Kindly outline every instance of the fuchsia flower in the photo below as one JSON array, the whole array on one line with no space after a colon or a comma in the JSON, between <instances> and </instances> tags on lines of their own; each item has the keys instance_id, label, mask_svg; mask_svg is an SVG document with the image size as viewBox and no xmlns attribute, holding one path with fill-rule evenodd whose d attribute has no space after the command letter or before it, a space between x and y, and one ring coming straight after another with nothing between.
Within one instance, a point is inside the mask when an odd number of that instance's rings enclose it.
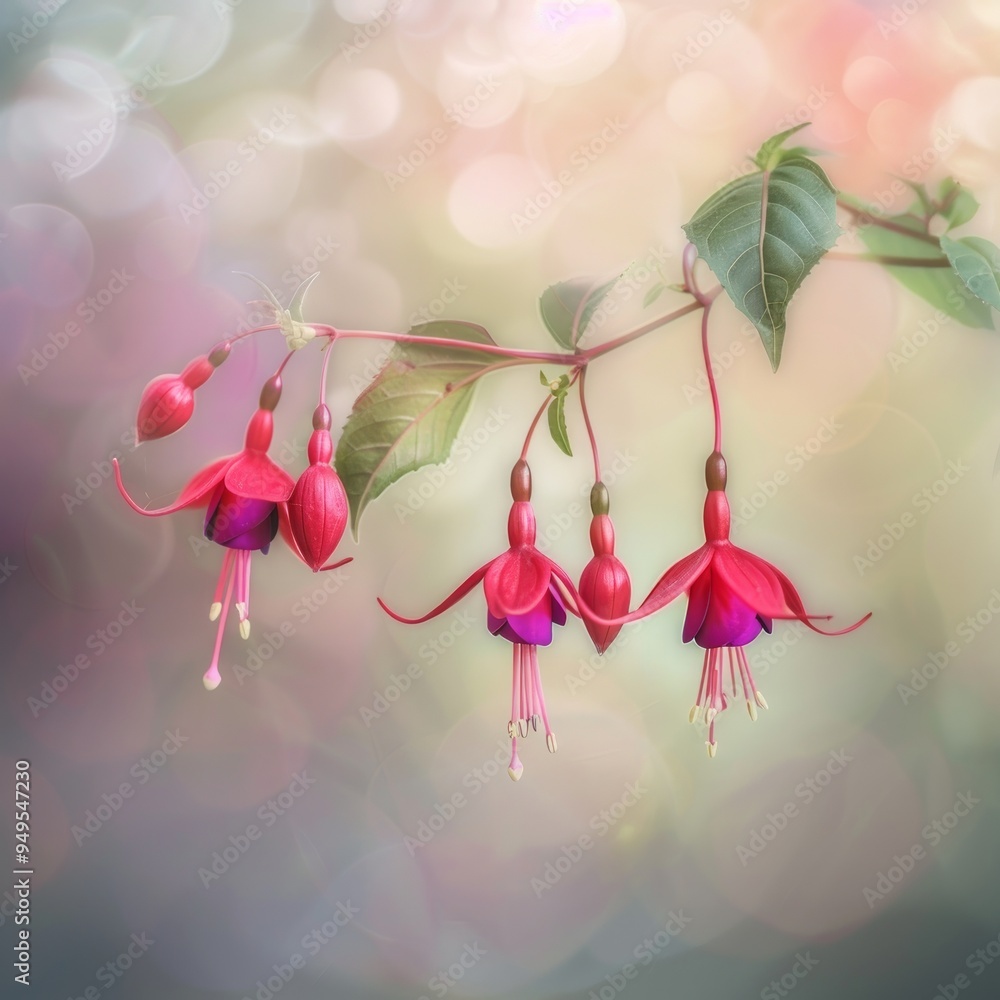
<instances>
[{"instance_id":1,"label":"fuchsia flower","mask_svg":"<svg viewBox=\"0 0 1000 1000\"><path fill-rule=\"evenodd\" d=\"M313 413L313 430L308 447L309 466L300 476L288 500L279 504L280 522L283 536L297 556L315 572L336 568L351 561L350 557L331 565L327 562L343 535L348 517L348 500L343 484L331 464L333 445L330 433L331 415L327 406L321 402Z\"/></svg>"},{"instance_id":2,"label":"fuchsia flower","mask_svg":"<svg viewBox=\"0 0 1000 1000\"><path fill-rule=\"evenodd\" d=\"M615 534L610 516L607 489L600 481L592 490L591 501L593 516L590 528L590 537L594 556L584 569L579 582L579 593L585 605L602 618L614 619L627 613L631 596L631 582L625 566L614 553ZM602 655L620 633L621 625L606 625L592 620L588 615L583 620L598 652Z\"/></svg>"},{"instance_id":3,"label":"fuchsia flower","mask_svg":"<svg viewBox=\"0 0 1000 1000\"><path fill-rule=\"evenodd\" d=\"M515 465L511 478L512 505L508 519L509 549L480 567L437 607L419 618L406 618L393 611L379 598L379 605L398 622L417 625L443 613L483 581L488 613L487 620L489 631L513 643L512 700L508 731L511 742L510 777L517 781L524 769L517 754L517 736L526 737L530 729L537 730L540 719L545 729L547 748L554 754L557 749L556 739L549 722L538 665L537 646L552 643L552 625L565 625L567 607L577 615L578 594L571 580L564 570L535 547L536 523L531 502L531 477L527 463L522 459Z\"/></svg>"},{"instance_id":4,"label":"fuchsia flower","mask_svg":"<svg viewBox=\"0 0 1000 1000\"><path fill-rule=\"evenodd\" d=\"M757 720L756 707L768 708L766 700L757 688L743 648L763 631L770 632L775 619L796 619L820 634L834 636L852 632L871 617L871 612L852 625L838 631L824 631L812 623L826 617L808 614L794 585L776 566L746 550L733 545L729 539L730 510L726 494L726 462L718 450L711 455L706 466L707 495L704 510L705 544L670 567L661 577L639 609L616 620L616 624L635 620L657 611L685 591L689 597L683 632L683 642L694 641L706 650L697 700L688 717L693 724L703 714L709 728L707 746L710 757L716 755L715 717L729 705L723 687L725 661L729 666L732 696L737 697L736 674L738 669L743 693L751 719Z\"/></svg>"},{"instance_id":5,"label":"fuchsia flower","mask_svg":"<svg viewBox=\"0 0 1000 1000\"><path fill-rule=\"evenodd\" d=\"M161 516L190 507L207 505L204 527L205 536L227 549L209 615L211 621L220 620L212 661L203 679L206 689L213 690L221 681L218 666L223 631L230 602L233 598L240 621L240 632L244 639L249 636L250 580L252 550L266 554L278 530L279 521L278 504L288 500L295 484L289 475L265 454L273 437L273 412L281 395L281 377L275 374L265 385L261 393L259 407L248 424L244 448L240 453L217 460L199 472L189 481L173 504L156 510L143 509L133 500L124 487L117 459L114 464L117 485L122 495L133 509L144 516Z\"/></svg>"},{"instance_id":6,"label":"fuchsia flower","mask_svg":"<svg viewBox=\"0 0 1000 1000\"><path fill-rule=\"evenodd\" d=\"M229 355L230 345L226 342L208 355L197 358L188 365L180 375L164 374L150 381L143 390L136 421L136 439L138 443L168 436L183 427L189 421L194 409L194 390L204 384Z\"/></svg>"}]
</instances>

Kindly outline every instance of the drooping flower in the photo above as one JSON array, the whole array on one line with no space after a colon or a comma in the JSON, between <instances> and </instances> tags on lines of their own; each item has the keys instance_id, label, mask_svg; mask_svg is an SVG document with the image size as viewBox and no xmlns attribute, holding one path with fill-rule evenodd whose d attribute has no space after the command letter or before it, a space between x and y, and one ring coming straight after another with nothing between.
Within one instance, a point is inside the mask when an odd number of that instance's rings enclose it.
<instances>
[{"instance_id":1,"label":"drooping flower","mask_svg":"<svg viewBox=\"0 0 1000 1000\"><path fill-rule=\"evenodd\" d=\"M591 499L593 517L590 528L590 538L594 555L581 574L579 592L585 604L603 619L614 619L626 613L631 599L631 581L624 565L614 552L615 532L610 516L607 489L600 481L592 490ZM620 632L621 625L604 625L585 617L584 622L598 652L603 654Z\"/></svg>"},{"instance_id":2,"label":"drooping flower","mask_svg":"<svg viewBox=\"0 0 1000 1000\"><path fill-rule=\"evenodd\" d=\"M345 559L333 564L327 564L345 530L349 511L346 491L331 463L333 447L330 431L331 415L327 406L321 402L313 413L313 430L308 447L309 466L300 475L288 500L279 505L280 522L283 535L295 554L315 572L339 567L352 560Z\"/></svg>"},{"instance_id":3,"label":"drooping flower","mask_svg":"<svg viewBox=\"0 0 1000 1000\"><path fill-rule=\"evenodd\" d=\"M509 548L479 568L434 609L419 618L406 618L393 611L379 598L379 605L396 620L408 624L419 624L439 615L454 605L482 581L487 605L487 623L490 632L510 641L513 646L512 694L508 733L511 743L510 777L518 781L524 770L517 753L517 737L524 737L541 722L545 730L548 750L554 754L558 746L547 714L536 648L552 643L553 625L565 625L567 608L577 614L578 595L572 581L564 570L535 547L536 523L531 502L531 477L527 463L522 459L517 462L511 476L512 505L508 518Z\"/></svg>"},{"instance_id":4,"label":"drooping flower","mask_svg":"<svg viewBox=\"0 0 1000 1000\"><path fill-rule=\"evenodd\" d=\"M683 642L694 641L705 650L698 696L689 716L691 723L703 716L708 728L707 750L710 756L716 756L715 719L730 703L724 689L724 670L728 662L732 696L737 696L736 673L752 720L757 719L757 706L768 708L766 701L756 686L744 648L763 631L771 632L773 620L798 620L814 631L829 637L849 633L871 618L870 612L849 627L830 632L815 626L814 621L830 617L808 614L794 585L777 567L757 555L734 545L729 539L731 516L726 493L726 464L721 452L715 451L706 464L707 495L704 508L705 544L667 569L638 609L615 620L614 625L636 620L662 608L682 593L688 594L688 607L683 630Z\"/></svg>"},{"instance_id":5,"label":"drooping flower","mask_svg":"<svg viewBox=\"0 0 1000 1000\"><path fill-rule=\"evenodd\" d=\"M215 461L193 476L172 505L154 510L141 508L125 490L117 460L113 462L117 485L123 497L135 511L145 516L161 516L191 507L207 506L204 527L205 537L224 547L226 551L209 614L210 620L219 622L213 657L203 679L206 689L213 690L222 682L218 667L223 631L231 601L239 614L241 634L245 640L249 635L251 555L255 549L265 555L278 530L279 521L278 504L288 499L295 487L292 478L266 455L273 436L273 412L281 395L281 377L276 375L266 383L261 393L259 407L248 423L244 449L239 453Z\"/></svg>"},{"instance_id":6,"label":"drooping flower","mask_svg":"<svg viewBox=\"0 0 1000 1000\"><path fill-rule=\"evenodd\" d=\"M177 431L187 423L194 411L194 390L204 384L229 355L231 345L224 343L207 355L195 359L179 374L165 374L151 380L143 390L136 419L136 443L165 437Z\"/></svg>"}]
</instances>

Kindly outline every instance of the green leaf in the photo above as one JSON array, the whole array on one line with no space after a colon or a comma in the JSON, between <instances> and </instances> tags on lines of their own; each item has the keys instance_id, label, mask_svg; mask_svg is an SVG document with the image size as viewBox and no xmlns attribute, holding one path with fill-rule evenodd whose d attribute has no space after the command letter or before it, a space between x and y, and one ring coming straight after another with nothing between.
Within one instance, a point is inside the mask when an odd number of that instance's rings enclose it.
<instances>
[{"instance_id":1,"label":"green leaf","mask_svg":"<svg viewBox=\"0 0 1000 1000\"><path fill-rule=\"evenodd\" d=\"M899 267L887 266L887 270L905 287L934 306L965 325L976 328L993 329L991 309L971 292L952 268L939 266L919 267ZM908 214L886 217L885 221L903 229L912 230L913 235L887 229L875 224L864 226L859 230L860 237L872 252L881 255L926 258L930 261L942 262L947 259L933 240L929 241L926 227L922 221Z\"/></svg>"},{"instance_id":2,"label":"green leaf","mask_svg":"<svg viewBox=\"0 0 1000 1000\"><path fill-rule=\"evenodd\" d=\"M842 233L835 220L836 193L822 169L806 157L795 156L782 161L775 169L739 177L707 200L683 229L737 306L756 326L774 370L779 366L785 330L785 314L789 301L811 269ZM782 137L777 135L762 146L758 159L763 157L770 144ZM768 162L776 155L772 148Z\"/></svg>"},{"instance_id":3,"label":"green leaf","mask_svg":"<svg viewBox=\"0 0 1000 1000\"><path fill-rule=\"evenodd\" d=\"M806 127L811 122L805 122L772 136L762 144L754 158L754 163L763 171L778 165L781 152L799 155L797 151L805 147L797 147L790 150L781 151L781 147L786 139Z\"/></svg>"},{"instance_id":4,"label":"green leaf","mask_svg":"<svg viewBox=\"0 0 1000 1000\"><path fill-rule=\"evenodd\" d=\"M925 216L930 216L934 214L934 204L925 186L922 184L903 178L898 178L905 184L912 189L917 196L917 200L911 208L911 213L915 207Z\"/></svg>"},{"instance_id":5,"label":"green leaf","mask_svg":"<svg viewBox=\"0 0 1000 1000\"><path fill-rule=\"evenodd\" d=\"M662 282L658 282L649 289L643 299L642 305L645 308L649 306L658 299L665 289L666 287Z\"/></svg>"},{"instance_id":6,"label":"green leaf","mask_svg":"<svg viewBox=\"0 0 1000 1000\"><path fill-rule=\"evenodd\" d=\"M348 494L353 535L357 538L360 519L368 504L404 475L426 465L441 463L448 457L472 399L476 382L495 361L495 357L475 350L477 344L494 344L486 329L473 324L451 321L435 321L411 328L410 335L444 337L469 341L469 349L417 344L397 344L375 379L358 397L344 427L336 451L335 466Z\"/></svg>"},{"instance_id":7,"label":"green leaf","mask_svg":"<svg viewBox=\"0 0 1000 1000\"><path fill-rule=\"evenodd\" d=\"M561 282L547 288L540 298L540 309L543 321L553 337L560 346L569 351L575 350L576 342L580 339L599 304L617 282L618 277L600 285L588 279L577 279ZM578 314L580 318L574 335L574 321Z\"/></svg>"},{"instance_id":8,"label":"green leaf","mask_svg":"<svg viewBox=\"0 0 1000 1000\"><path fill-rule=\"evenodd\" d=\"M953 179L949 177L942 181L939 191L939 207L938 212L948 223L948 229L959 227L972 219L978 210L979 204L975 197L966 189Z\"/></svg>"},{"instance_id":9,"label":"green leaf","mask_svg":"<svg viewBox=\"0 0 1000 1000\"><path fill-rule=\"evenodd\" d=\"M1000 311L1000 249L989 241L978 237L967 237L956 241L943 235L940 239L941 247L951 263L954 270L968 289L980 299Z\"/></svg>"},{"instance_id":10,"label":"green leaf","mask_svg":"<svg viewBox=\"0 0 1000 1000\"><path fill-rule=\"evenodd\" d=\"M319 275L318 270L305 278L296 288L294 292L287 311L294 322L301 323L305 323L302 313L302 309L306 294L312 284Z\"/></svg>"},{"instance_id":11,"label":"green leaf","mask_svg":"<svg viewBox=\"0 0 1000 1000\"><path fill-rule=\"evenodd\" d=\"M572 457L572 452L568 436L565 415L565 407L566 393L560 393L554 397L548 407L547 414L549 430L553 439L560 449L567 455Z\"/></svg>"}]
</instances>

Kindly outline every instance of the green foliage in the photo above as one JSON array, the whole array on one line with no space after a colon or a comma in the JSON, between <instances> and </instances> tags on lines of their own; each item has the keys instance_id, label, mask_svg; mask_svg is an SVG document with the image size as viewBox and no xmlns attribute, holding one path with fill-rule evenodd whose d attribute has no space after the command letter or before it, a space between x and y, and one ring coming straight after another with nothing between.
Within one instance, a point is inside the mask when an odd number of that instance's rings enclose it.
<instances>
[{"instance_id":1,"label":"green foliage","mask_svg":"<svg viewBox=\"0 0 1000 1000\"><path fill-rule=\"evenodd\" d=\"M782 148L784 140L804 125L770 138L761 147L754 162L762 169L731 182L703 203L684 230L734 303L756 326L774 370L779 366L784 337L788 303L811 269L842 233L836 222L836 192L821 168L807 157L812 151L804 147Z\"/></svg>"},{"instance_id":2,"label":"green foliage","mask_svg":"<svg viewBox=\"0 0 1000 1000\"><path fill-rule=\"evenodd\" d=\"M358 397L340 436L335 458L336 469L345 486L350 506L352 532L357 539L361 516L368 504L404 475L426 465L446 461L471 402L477 380L494 364L494 357L475 350L475 345L495 343L484 328L467 322L437 321L413 327L408 334L419 337L440 337L469 341L469 349L419 344L397 344L373 382Z\"/></svg>"}]
</instances>

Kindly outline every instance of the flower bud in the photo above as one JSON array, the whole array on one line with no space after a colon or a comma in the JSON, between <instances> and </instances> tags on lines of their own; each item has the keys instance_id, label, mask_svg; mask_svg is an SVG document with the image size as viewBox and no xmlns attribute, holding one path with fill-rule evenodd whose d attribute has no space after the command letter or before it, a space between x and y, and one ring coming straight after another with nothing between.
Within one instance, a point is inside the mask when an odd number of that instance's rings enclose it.
<instances>
[{"instance_id":1,"label":"flower bud","mask_svg":"<svg viewBox=\"0 0 1000 1000\"><path fill-rule=\"evenodd\" d=\"M293 542L292 547L303 561L315 572L320 570L332 555L344 532L348 517L348 503L345 489L337 473L329 463L333 453L329 409L322 404L316 408L313 417L314 429L308 446L309 466L300 476L287 503L288 525Z\"/></svg>"},{"instance_id":2,"label":"flower bud","mask_svg":"<svg viewBox=\"0 0 1000 1000\"><path fill-rule=\"evenodd\" d=\"M590 535L594 556L584 569L580 579L579 592L586 605L603 618L608 619L620 617L628 612L631 595L631 585L628 573L623 563L614 553L614 529L610 518L606 513L594 516L591 524ZM585 625L599 653L603 654L619 633L621 626L606 626L591 620L584 614Z\"/></svg>"},{"instance_id":3,"label":"flower bud","mask_svg":"<svg viewBox=\"0 0 1000 1000\"><path fill-rule=\"evenodd\" d=\"M187 366L181 374L165 374L150 381L143 391L136 419L136 443L165 437L180 429L189 421L194 409L194 391L206 382L214 371L228 356L230 345L224 344L214 350L210 355L198 357Z\"/></svg>"}]
</instances>

